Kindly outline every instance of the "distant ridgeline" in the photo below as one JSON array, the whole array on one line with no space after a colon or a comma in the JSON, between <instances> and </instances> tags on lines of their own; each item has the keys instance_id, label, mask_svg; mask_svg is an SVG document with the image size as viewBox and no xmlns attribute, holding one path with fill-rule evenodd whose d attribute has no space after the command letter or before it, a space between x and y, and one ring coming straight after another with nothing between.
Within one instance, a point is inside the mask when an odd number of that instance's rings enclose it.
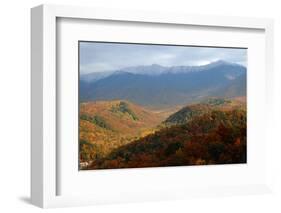
<instances>
[{"instance_id":1,"label":"distant ridgeline","mask_svg":"<svg viewBox=\"0 0 281 213\"><path fill-rule=\"evenodd\" d=\"M202 66L185 66L165 67L157 65L132 67L110 72L94 73L80 76L80 102L103 100L127 100L145 106L149 106L164 107L204 100L209 97L218 97L231 98L239 96L246 96L246 67L237 64L220 61Z\"/></svg>"}]
</instances>

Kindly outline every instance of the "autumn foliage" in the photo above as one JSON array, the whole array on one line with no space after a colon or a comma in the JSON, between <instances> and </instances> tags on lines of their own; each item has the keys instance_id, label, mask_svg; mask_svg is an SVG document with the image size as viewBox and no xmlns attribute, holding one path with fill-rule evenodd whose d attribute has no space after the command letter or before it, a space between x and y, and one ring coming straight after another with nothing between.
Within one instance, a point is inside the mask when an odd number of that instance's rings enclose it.
<instances>
[{"instance_id":1,"label":"autumn foliage","mask_svg":"<svg viewBox=\"0 0 281 213\"><path fill-rule=\"evenodd\" d=\"M182 124L168 125L162 124L162 128L143 137L139 137L132 140L123 140L123 143L116 139L119 144L113 143L111 149L103 150L99 150L103 146L96 143L90 143L80 138L80 159L92 159L88 167L83 169L101 169L124 168L156 167L165 166L205 165L220 164L224 164L245 163L247 159L246 144L246 111L241 107L230 108L225 110L216 107L211 109L209 108L203 113L196 113L189 118L187 122ZM95 125L90 123L86 125ZM103 128L99 127L101 132Z\"/></svg>"}]
</instances>

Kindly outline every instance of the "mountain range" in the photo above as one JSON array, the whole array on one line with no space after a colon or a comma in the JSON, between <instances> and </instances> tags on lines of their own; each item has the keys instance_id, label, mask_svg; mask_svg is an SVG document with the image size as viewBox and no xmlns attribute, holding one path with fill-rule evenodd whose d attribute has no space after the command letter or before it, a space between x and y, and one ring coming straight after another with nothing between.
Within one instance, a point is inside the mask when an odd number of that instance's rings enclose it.
<instances>
[{"instance_id":1,"label":"mountain range","mask_svg":"<svg viewBox=\"0 0 281 213\"><path fill-rule=\"evenodd\" d=\"M93 73L80 76L80 102L84 102L102 100L115 100L119 99L131 101L144 106L153 107L166 107L190 103L203 100L212 97L218 97L229 98L246 95L246 82L247 68L241 65L224 61L217 61L215 62L201 66L180 66L166 67L155 64L148 66L142 66L130 67L122 69L100 73Z\"/></svg>"}]
</instances>

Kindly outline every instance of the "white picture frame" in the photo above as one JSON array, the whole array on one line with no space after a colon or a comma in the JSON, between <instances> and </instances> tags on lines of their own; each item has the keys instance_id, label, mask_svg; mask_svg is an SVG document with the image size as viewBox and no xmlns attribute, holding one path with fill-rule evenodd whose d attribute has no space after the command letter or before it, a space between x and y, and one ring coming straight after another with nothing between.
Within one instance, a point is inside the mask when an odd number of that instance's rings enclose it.
<instances>
[{"instance_id":1,"label":"white picture frame","mask_svg":"<svg viewBox=\"0 0 281 213\"><path fill-rule=\"evenodd\" d=\"M273 21L269 19L246 18L236 17L224 17L166 13L157 13L142 11L128 11L107 9L66 6L42 5L31 9L31 56L32 60L31 65L31 80L32 84L31 93L32 100L31 107L31 194L31 200L33 204L44 208L83 205L89 205L103 203L126 202L131 201L136 202L146 200L160 200L204 196L244 194L248 194L270 192L270 160L266 161L264 170L259 171L265 173L266 178L258 183L253 184L227 185L204 187L200 187L200 183L194 183L194 188L185 188L179 189L172 186L156 191L139 193L131 191L124 191L121 197L116 191L110 195L109 191L105 194L101 196L77 195L58 195L58 176L60 167L58 166L57 135L57 90L59 82L57 79L57 20L60 18L68 19L91 20L103 20L124 22L147 23L152 23L157 25L194 26L217 28L225 28L231 31L233 29L247 29L260 30L264 32L265 50L264 64L265 86L264 92L266 97L265 102L265 107L269 113L265 115L265 119L261 121L266 131L265 135L266 140L262 142L265 148L270 146L269 136L272 116L271 111L273 102L271 93L273 89Z\"/></svg>"}]
</instances>

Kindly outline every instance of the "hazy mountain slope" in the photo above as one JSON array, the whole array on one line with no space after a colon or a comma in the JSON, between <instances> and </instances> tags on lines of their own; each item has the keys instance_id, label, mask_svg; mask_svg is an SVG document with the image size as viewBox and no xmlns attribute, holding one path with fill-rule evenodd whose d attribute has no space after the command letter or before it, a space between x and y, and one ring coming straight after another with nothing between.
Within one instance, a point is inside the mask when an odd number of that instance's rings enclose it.
<instances>
[{"instance_id":1,"label":"hazy mountain slope","mask_svg":"<svg viewBox=\"0 0 281 213\"><path fill-rule=\"evenodd\" d=\"M247 84L246 79L247 77L245 72L244 74L243 74L239 76L228 84L222 88L220 92L222 93L221 96L227 97L231 97L246 96L247 90Z\"/></svg>"},{"instance_id":2,"label":"hazy mountain slope","mask_svg":"<svg viewBox=\"0 0 281 213\"><path fill-rule=\"evenodd\" d=\"M115 72L113 71L110 71L106 72L97 72L85 74L80 75L80 81L85 82L85 83L90 82L92 83L104 78L105 78L113 74Z\"/></svg>"},{"instance_id":3,"label":"hazy mountain slope","mask_svg":"<svg viewBox=\"0 0 281 213\"><path fill-rule=\"evenodd\" d=\"M156 75L141 74L121 71L115 73L107 77L94 82L88 82L80 81L80 102L95 100L104 100L125 99L144 106L155 106L162 107L188 103L195 101L202 100L207 97L213 96L232 97L245 95L245 85L241 84L240 76L246 76L246 71L245 67L235 64L225 63L222 62L204 66L204 69L187 67L187 71L182 71L183 67L172 67L165 71L161 71ZM245 79L241 77L243 81ZM178 68L179 70L174 70Z\"/></svg>"}]
</instances>

